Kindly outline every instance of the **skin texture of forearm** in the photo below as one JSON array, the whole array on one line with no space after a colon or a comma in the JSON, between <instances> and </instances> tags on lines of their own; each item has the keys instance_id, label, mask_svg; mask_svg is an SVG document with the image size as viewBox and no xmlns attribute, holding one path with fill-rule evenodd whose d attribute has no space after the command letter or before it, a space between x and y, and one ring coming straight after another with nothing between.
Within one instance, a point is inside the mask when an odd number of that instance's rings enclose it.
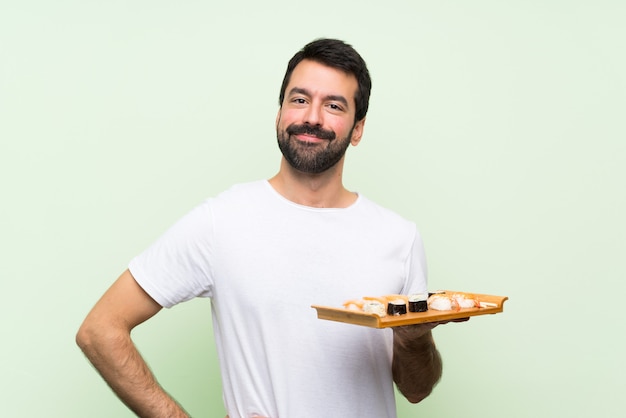
<instances>
[{"instance_id":1,"label":"skin texture of forearm","mask_svg":"<svg viewBox=\"0 0 626 418\"><path fill-rule=\"evenodd\" d=\"M130 335L123 331L109 331L107 335L99 335L97 330L82 329L77 336L77 343L94 366L113 390L124 403L140 417L145 418L155 418L166 417L171 418L188 417L184 410L161 388L131 340Z\"/></svg>"},{"instance_id":2,"label":"skin texture of forearm","mask_svg":"<svg viewBox=\"0 0 626 418\"><path fill-rule=\"evenodd\" d=\"M441 377L442 373L442 360L436 347L430 330L425 332L410 326L394 328L393 360L392 367L393 377L400 392L412 403L418 403L427 397Z\"/></svg>"},{"instance_id":3,"label":"skin texture of forearm","mask_svg":"<svg viewBox=\"0 0 626 418\"><path fill-rule=\"evenodd\" d=\"M131 330L153 316L161 310L161 306L148 295L138 284L127 269L105 293L88 314L76 335L76 342L107 383L126 405L142 418L174 418L189 417L184 411L159 385L131 339Z\"/></svg>"}]
</instances>

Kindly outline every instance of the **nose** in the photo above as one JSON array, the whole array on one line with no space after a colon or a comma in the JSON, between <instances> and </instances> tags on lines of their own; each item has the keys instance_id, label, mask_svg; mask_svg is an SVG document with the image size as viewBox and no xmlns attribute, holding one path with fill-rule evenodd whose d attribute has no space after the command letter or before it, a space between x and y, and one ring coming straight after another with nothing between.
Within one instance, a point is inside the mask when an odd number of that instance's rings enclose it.
<instances>
[{"instance_id":1,"label":"nose","mask_svg":"<svg viewBox=\"0 0 626 418\"><path fill-rule=\"evenodd\" d=\"M315 126L323 126L323 115L321 107L314 104L310 104L312 105L308 106L306 112L304 116L304 123Z\"/></svg>"}]
</instances>

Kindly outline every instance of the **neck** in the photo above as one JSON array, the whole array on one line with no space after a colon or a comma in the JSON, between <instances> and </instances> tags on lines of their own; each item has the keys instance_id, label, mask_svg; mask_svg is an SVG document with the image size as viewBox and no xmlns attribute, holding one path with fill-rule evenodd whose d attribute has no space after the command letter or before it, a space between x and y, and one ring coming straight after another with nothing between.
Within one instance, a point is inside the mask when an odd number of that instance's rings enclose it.
<instances>
[{"instance_id":1,"label":"neck","mask_svg":"<svg viewBox=\"0 0 626 418\"><path fill-rule=\"evenodd\" d=\"M350 206L356 199L357 195L344 188L342 181L343 159L338 162L334 167L322 173L316 174L310 174L297 171L283 158L281 164L279 172L273 177L269 181L273 188L280 194L287 199L298 204L311 207L325 208L344 208Z\"/></svg>"}]
</instances>

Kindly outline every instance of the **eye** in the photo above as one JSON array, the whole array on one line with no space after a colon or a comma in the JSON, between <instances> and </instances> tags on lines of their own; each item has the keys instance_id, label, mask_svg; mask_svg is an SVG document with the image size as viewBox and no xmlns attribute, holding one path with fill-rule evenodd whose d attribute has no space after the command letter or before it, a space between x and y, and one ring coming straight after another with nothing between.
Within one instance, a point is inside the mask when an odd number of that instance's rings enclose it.
<instances>
[{"instance_id":1,"label":"eye","mask_svg":"<svg viewBox=\"0 0 626 418\"><path fill-rule=\"evenodd\" d=\"M340 112L344 110L342 106L340 104L334 103L329 103L328 106L331 110L338 112Z\"/></svg>"},{"instance_id":2,"label":"eye","mask_svg":"<svg viewBox=\"0 0 626 418\"><path fill-rule=\"evenodd\" d=\"M292 103L301 104L305 104L307 100L301 97L297 97L292 99Z\"/></svg>"}]
</instances>

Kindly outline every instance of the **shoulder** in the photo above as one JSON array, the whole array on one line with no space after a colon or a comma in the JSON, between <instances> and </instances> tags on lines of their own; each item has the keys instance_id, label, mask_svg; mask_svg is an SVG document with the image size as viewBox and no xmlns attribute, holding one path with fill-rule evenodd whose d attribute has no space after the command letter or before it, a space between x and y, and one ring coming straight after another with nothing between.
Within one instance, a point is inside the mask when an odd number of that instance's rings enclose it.
<instances>
[{"instance_id":1,"label":"shoulder","mask_svg":"<svg viewBox=\"0 0 626 418\"><path fill-rule=\"evenodd\" d=\"M412 221L407 219L396 212L373 201L362 195L359 195L358 210L364 214L375 219L406 228L407 227L415 227L415 223Z\"/></svg>"},{"instance_id":2,"label":"shoulder","mask_svg":"<svg viewBox=\"0 0 626 418\"><path fill-rule=\"evenodd\" d=\"M378 231L381 236L387 236L399 238L407 240L411 242L420 236L416 223L402 216L395 211L381 205L361 195L360 194L355 212L356 216L360 218L360 222L370 228Z\"/></svg>"},{"instance_id":3,"label":"shoulder","mask_svg":"<svg viewBox=\"0 0 626 418\"><path fill-rule=\"evenodd\" d=\"M233 217L237 215L244 216L250 216L251 213L255 213L267 207L272 201L272 195L269 184L264 179L256 181L236 184L214 196L205 200L202 205L208 212L214 215Z\"/></svg>"}]
</instances>

